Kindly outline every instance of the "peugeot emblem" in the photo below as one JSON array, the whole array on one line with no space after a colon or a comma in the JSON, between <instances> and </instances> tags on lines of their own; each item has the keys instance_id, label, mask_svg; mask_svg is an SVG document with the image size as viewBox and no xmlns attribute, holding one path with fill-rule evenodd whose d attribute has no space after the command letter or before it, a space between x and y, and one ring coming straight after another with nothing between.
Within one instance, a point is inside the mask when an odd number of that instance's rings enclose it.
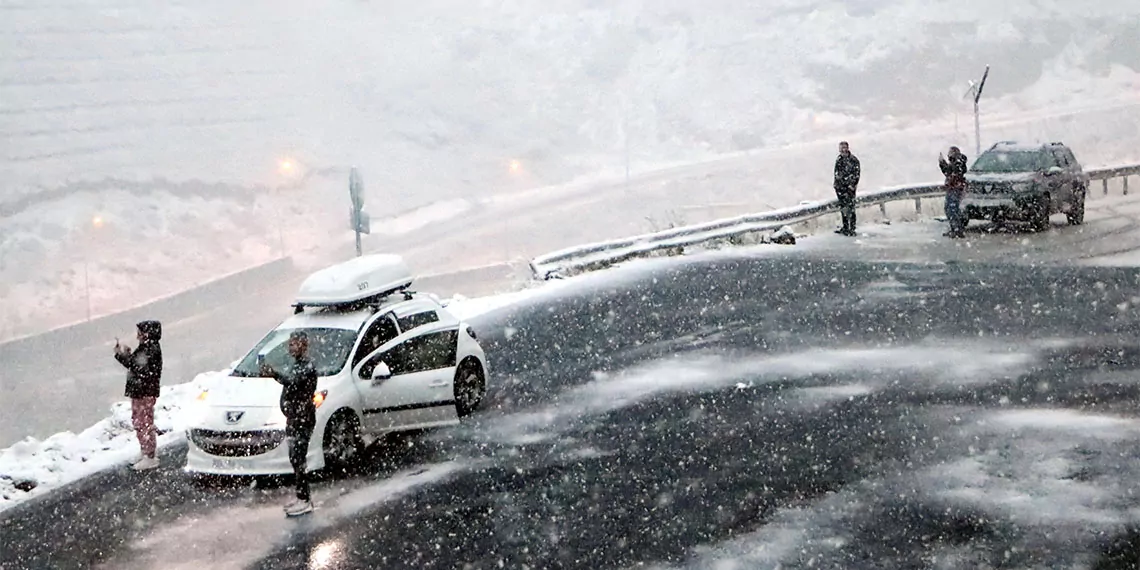
<instances>
[{"instance_id":1,"label":"peugeot emblem","mask_svg":"<svg viewBox=\"0 0 1140 570\"><path fill-rule=\"evenodd\" d=\"M245 411L227 411L225 415L225 420L227 424L237 424L241 419L244 415Z\"/></svg>"}]
</instances>

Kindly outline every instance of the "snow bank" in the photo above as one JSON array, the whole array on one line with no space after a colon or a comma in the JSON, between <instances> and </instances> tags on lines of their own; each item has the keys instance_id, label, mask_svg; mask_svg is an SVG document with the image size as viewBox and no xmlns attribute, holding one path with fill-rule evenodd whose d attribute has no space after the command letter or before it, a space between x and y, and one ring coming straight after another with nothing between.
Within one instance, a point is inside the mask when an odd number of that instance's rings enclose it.
<instances>
[{"instance_id":1,"label":"snow bank","mask_svg":"<svg viewBox=\"0 0 1140 570\"><path fill-rule=\"evenodd\" d=\"M112 404L109 416L77 434L69 431L58 433L42 440L30 437L0 451L0 512L33 498L103 470L131 463L140 456L137 437L131 424L130 401L124 400ZM159 433L158 444L162 448L184 442L187 425L182 410L213 377L229 375L230 369L201 373L188 383L163 387L155 412L155 423ZM448 308L465 320L548 292L555 287L545 286L513 293L470 299L456 297L447 302Z\"/></svg>"},{"instance_id":2,"label":"snow bank","mask_svg":"<svg viewBox=\"0 0 1140 570\"><path fill-rule=\"evenodd\" d=\"M140 456L138 441L131 423L131 407L128 399L114 403L111 407L111 415L78 434L68 431L55 434L41 441L31 437L0 451L0 511L105 469L132 462ZM182 412L184 405L198 394L201 385L211 376L228 374L228 370L199 374L192 382L163 387L155 408L155 425L159 432L158 443L160 448L183 442L186 426Z\"/></svg>"}]
</instances>

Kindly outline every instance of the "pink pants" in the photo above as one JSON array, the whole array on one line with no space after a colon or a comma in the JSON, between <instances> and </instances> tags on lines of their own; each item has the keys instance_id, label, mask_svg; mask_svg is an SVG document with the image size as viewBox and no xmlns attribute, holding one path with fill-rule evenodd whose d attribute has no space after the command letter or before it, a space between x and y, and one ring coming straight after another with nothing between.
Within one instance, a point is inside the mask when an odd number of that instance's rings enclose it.
<instances>
[{"instance_id":1,"label":"pink pants","mask_svg":"<svg viewBox=\"0 0 1140 570\"><path fill-rule=\"evenodd\" d=\"M131 398L132 408L132 425L136 431L143 456L153 458L156 451L156 432L154 424L154 409L157 398L153 397Z\"/></svg>"}]
</instances>

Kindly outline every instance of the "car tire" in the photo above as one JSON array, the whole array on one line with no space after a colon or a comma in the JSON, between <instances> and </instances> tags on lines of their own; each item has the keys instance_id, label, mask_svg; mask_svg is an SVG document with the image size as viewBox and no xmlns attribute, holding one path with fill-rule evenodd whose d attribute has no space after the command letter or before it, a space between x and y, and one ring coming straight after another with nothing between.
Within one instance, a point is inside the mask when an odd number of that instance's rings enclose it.
<instances>
[{"instance_id":1,"label":"car tire","mask_svg":"<svg viewBox=\"0 0 1140 570\"><path fill-rule=\"evenodd\" d=\"M1085 212L1085 198L1086 192L1082 190L1078 192L1079 197L1072 206L1072 209L1066 214L1069 225L1079 225L1083 224Z\"/></svg>"},{"instance_id":2,"label":"car tire","mask_svg":"<svg viewBox=\"0 0 1140 570\"><path fill-rule=\"evenodd\" d=\"M1044 194L1038 200L1033 208L1031 224L1034 230L1040 232L1047 231L1050 226L1051 205L1049 194Z\"/></svg>"},{"instance_id":3,"label":"car tire","mask_svg":"<svg viewBox=\"0 0 1140 570\"><path fill-rule=\"evenodd\" d=\"M324 456L326 469L330 468L343 470L349 467L360 454L363 448L359 419L355 413L349 410L342 410L333 415L325 427L322 444L322 452Z\"/></svg>"},{"instance_id":4,"label":"car tire","mask_svg":"<svg viewBox=\"0 0 1140 570\"><path fill-rule=\"evenodd\" d=\"M472 415L481 403L486 393L486 381L482 366L475 360L469 359L462 362L457 370L453 384L456 410L459 417L463 418Z\"/></svg>"}]
</instances>

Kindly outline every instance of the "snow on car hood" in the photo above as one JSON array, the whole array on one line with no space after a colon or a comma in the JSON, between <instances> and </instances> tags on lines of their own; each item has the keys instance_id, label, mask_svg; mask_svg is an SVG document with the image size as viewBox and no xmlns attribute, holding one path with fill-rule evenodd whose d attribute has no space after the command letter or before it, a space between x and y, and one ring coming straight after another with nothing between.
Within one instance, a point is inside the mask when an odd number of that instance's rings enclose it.
<instances>
[{"instance_id":1,"label":"snow on car hood","mask_svg":"<svg viewBox=\"0 0 1140 570\"><path fill-rule=\"evenodd\" d=\"M967 180L973 182L993 183L1000 182L1029 182L1035 179L1036 173L1032 172L986 172L982 173L976 172L968 172L966 176Z\"/></svg>"}]
</instances>

